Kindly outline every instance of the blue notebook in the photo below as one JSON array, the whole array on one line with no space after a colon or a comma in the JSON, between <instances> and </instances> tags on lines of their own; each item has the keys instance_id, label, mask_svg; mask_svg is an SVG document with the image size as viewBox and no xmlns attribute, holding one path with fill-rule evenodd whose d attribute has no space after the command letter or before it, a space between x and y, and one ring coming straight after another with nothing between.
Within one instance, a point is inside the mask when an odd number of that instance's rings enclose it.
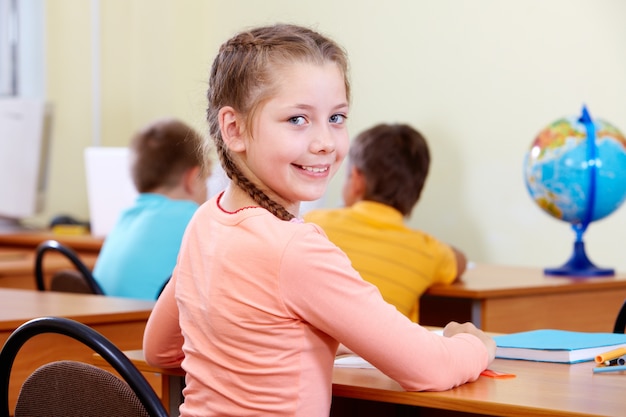
<instances>
[{"instance_id":1,"label":"blue notebook","mask_svg":"<svg viewBox=\"0 0 626 417\"><path fill-rule=\"evenodd\" d=\"M574 363L594 360L597 355L621 347L626 347L626 334L566 331L562 330L543 329L516 333L493 337L497 344L496 357L504 359L514 359L549 362L566 363Z\"/></svg>"}]
</instances>

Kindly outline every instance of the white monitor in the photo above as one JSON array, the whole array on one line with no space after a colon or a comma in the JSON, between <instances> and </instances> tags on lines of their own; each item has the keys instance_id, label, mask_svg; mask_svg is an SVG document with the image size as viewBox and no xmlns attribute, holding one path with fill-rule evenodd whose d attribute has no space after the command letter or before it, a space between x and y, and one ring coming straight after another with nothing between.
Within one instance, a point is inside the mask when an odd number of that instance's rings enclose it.
<instances>
[{"instance_id":1,"label":"white monitor","mask_svg":"<svg viewBox=\"0 0 626 417\"><path fill-rule=\"evenodd\" d=\"M91 235L105 237L114 225L121 211L132 206L138 193L135 188L130 173L130 153L127 147L87 147L84 154L85 161L87 192Z\"/></svg>"},{"instance_id":2,"label":"white monitor","mask_svg":"<svg viewBox=\"0 0 626 417\"><path fill-rule=\"evenodd\" d=\"M47 182L47 169L49 156L50 138L50 110L44 100L27 98L5 97L0 99L0 230L19 228L21 220L31 217L41 212L43 208Z\"/></svg>"}]
</instances>

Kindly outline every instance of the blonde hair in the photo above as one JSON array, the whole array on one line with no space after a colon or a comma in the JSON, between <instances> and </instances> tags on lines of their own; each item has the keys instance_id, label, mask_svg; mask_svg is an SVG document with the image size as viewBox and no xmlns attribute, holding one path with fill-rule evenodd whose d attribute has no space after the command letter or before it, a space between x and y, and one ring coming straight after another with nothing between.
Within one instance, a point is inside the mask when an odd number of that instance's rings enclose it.
<instances>
[{"instance_id":1,"label":"blonde hair","mask_svg":"<svg viewBox=\"0 0 626 417\"><path fill-rule=\"evenodd\" d=\"M246 129L250 130L254 113L262 103L274 94L280 81L275 75L278 69L287 64L302 62L321 64L329 62L336 63L343 75L348 100L350 93L347 56L344 50L332 40L308 28L287 24L278 24L272 26L260 27L239 33L222 45L213 63L209 80L207 118L210 134L214 141L217 152L225 172L235 185L246 191L255 202L283 220L289 220L295 217L280 204L272 200L243 174L231 157L221 135L218 117L220 109L225 106L230 106L243 116Z\"/></svg>"}]
</instances>

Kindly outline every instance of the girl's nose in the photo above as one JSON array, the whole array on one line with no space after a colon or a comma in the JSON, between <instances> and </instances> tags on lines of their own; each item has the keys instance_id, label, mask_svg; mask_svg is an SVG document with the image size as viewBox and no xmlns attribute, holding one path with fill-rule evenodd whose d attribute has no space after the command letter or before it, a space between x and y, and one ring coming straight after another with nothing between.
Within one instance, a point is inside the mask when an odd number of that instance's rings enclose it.
<instances>
[{"instance_id":1,"label":"girl's nose","mask_svg":"<svg viewBox=\"0 0 626 417\"><path fill-rule=\"evenodd\" d=\"M317 129L314 133L314 138L312 142L312 147L313 152L318 153L322 152L325 153L329 153L334 151L336 147L336 139L328 127L322 127L324 128Z\"/></svg>"}]
</instances>

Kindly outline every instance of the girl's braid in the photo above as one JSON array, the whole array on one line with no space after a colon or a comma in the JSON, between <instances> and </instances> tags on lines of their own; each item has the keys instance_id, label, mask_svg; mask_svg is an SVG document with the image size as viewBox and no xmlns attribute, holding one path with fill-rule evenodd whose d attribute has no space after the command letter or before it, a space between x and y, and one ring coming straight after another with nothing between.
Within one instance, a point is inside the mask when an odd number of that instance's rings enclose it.
<instances>
[{"instance_id":1,"label":"girl's braid","mask_svg":"<svg viewBox=\"0 0 626 417\"><path fill-rule=\"evenodd\" d=\"M271 199L253 183L248 178L244 176L236 165L232 160L228 152L225 148L223 140L221 142L219 147L218 145L218 153L223 167L226 174L233 182L237 186L246 192L254 201L280 219L288 221L296 217L288 211L281 205L275 202Z\"/></svg>"}]
</instances>

